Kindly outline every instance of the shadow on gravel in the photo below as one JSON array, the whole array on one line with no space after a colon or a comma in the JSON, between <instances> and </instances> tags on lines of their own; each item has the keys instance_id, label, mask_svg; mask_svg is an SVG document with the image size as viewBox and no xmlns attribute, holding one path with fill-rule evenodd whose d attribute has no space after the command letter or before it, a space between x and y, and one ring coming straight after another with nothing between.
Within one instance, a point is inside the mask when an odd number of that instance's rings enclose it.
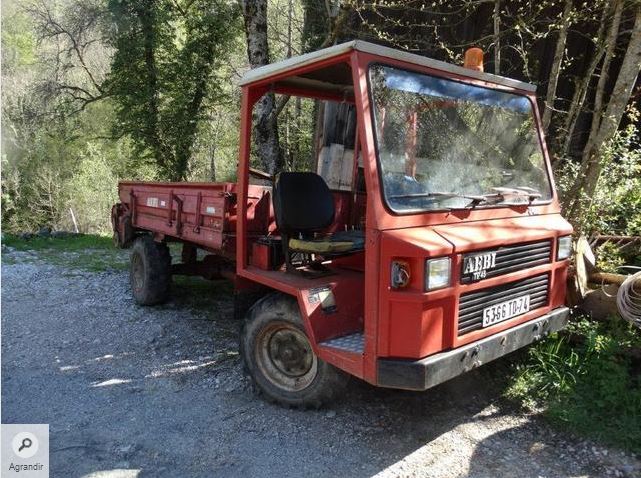
<instances>
[{"instance_id":1,"label":"shadow on gravel","mask_svg":"<svg viewBox=\"0 0 641 478\"><path fill-rule=\"evenodd\" d=\"M459 472L467 468L469 456L472 450L468 437L444 438L441 443L435 443L463 424L482 423L503 413L498 404L501 392L497 382L489 377L493 369L502 370L504 365L492 364L485 370L472 372L424 392L415 392L381 389L361 382L353 383L350 391L338 408L348 410L356 409L365 430L361 444L365 455L377 465L374 472L389 472L384 476L459 476L454 469L459 468ZM354 476L372 476L371 467L360 471L352 470ZM406 460L426 446L431 448L422 456ZM451 461L452 468L443 465ZM436 466L430 473L429 466ZM401 463L408 460L407 467Z\"/></svg>"}]
</instances>

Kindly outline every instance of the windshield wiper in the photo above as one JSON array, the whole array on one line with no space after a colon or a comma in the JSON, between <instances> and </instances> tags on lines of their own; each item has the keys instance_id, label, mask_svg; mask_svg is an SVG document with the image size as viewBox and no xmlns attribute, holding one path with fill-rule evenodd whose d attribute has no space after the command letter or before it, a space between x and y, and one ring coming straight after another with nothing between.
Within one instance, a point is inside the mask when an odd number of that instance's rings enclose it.
<instances>
[{"instance_id":1,"label":"windshield wiper","mask_svg":"<svg viewBox=\"0 0 641 478\"><path fill-rule=\"evenodd\" d=\"M470 195L451 192L425 192L423 193L411 193L389 196L393 199L410 198L439 198L441 199L458 198L470 199L472 201L464 207L466 208L473 207L483 202L490 202L488 197L497 197L500 195ZM456 208L448 208L452 210Z\"/></svg>"},{"instance_id":2,"label":"windshield wiper","mask_svg":"<svg viewBox=\"0 0 641 478\"><path fill-rule=\"evenodd\" d=\"M516 187L495 187L491 189L504 198L506 195L510 195L520 197L527 197L529 203L532 203L533 201L542 197L542 194L536 189L524 186L520 186Z\"/></svg>"},{"instance_id":3,"label":"windshield wiper","mask_svg":"<svg viewBox=\"0 0 641 478\"><path fill-rule=\"evenodd\" d=\"M441 198L445 199L458 197L459 198L463 198L475 200L482 200L485 198L482 196L472 195L468 195L451 192L425 192L421 193L410 193L390 196L390 198L396 199L405 198Z\"/></svg>"}]
</instances>

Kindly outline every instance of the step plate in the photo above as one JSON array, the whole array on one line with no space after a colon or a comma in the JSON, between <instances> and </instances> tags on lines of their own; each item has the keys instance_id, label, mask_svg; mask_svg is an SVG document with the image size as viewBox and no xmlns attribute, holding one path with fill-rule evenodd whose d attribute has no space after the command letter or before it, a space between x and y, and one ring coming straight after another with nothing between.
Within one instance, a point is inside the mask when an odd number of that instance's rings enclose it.
<instances>
[{"instance_id":1,"label":"step plate","mask_svg":"<svg viewBox=\"0 0 641 478\"><path fill-rule=\"evenodd\" d=\"M343 350L356 353L363 353L364 347L364 334L361 332L357 332L352 334L336 338L320 343L321 346L330 347L337 349Z\"/></svg>"}]
</instances>

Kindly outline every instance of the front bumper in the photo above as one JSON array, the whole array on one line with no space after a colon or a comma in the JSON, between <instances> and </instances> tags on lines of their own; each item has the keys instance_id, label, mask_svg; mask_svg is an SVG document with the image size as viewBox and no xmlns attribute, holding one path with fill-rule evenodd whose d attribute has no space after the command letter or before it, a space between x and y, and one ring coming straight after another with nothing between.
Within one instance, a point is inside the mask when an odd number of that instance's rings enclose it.
<instances>
[{"instance_id":1,"label":"front bumper","mask_svg":"<svg viewBox=\"0 0 641 478\"><path fill-rule=\"evenodd\" d=\"M377 364L377 386L413 390L425 390L453 378L490 361L494 360L541 339L551 333L564 329L568 321L569 311L568 307L561 307L551 311L547 314L499 333L455 349L435 354L420 360L378 359Z\"/></svg>"}]
</instances>

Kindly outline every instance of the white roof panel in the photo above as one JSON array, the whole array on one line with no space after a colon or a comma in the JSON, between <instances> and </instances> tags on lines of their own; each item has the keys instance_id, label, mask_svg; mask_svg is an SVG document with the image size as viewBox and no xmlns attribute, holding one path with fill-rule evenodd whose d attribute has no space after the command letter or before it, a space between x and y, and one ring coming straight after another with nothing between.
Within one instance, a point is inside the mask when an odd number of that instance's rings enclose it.
<instances>
[{"instance_id":1,"label":"white roof panel","mask_svg":"<svg viewBox=\"0 0 641 478\"><path fill-rule=\"evenodd\" d=\"M535 85L504 77L474 70L407 52L359 40L355 40L291 58L251 70L245 73L241 80L239 85L245 85L253 83L285 71L307 65L314 62L338 56L353 50L360 51L427 67L446 72L506 86L532 92L536 90Z\"/></svg>"}]
</instances>

